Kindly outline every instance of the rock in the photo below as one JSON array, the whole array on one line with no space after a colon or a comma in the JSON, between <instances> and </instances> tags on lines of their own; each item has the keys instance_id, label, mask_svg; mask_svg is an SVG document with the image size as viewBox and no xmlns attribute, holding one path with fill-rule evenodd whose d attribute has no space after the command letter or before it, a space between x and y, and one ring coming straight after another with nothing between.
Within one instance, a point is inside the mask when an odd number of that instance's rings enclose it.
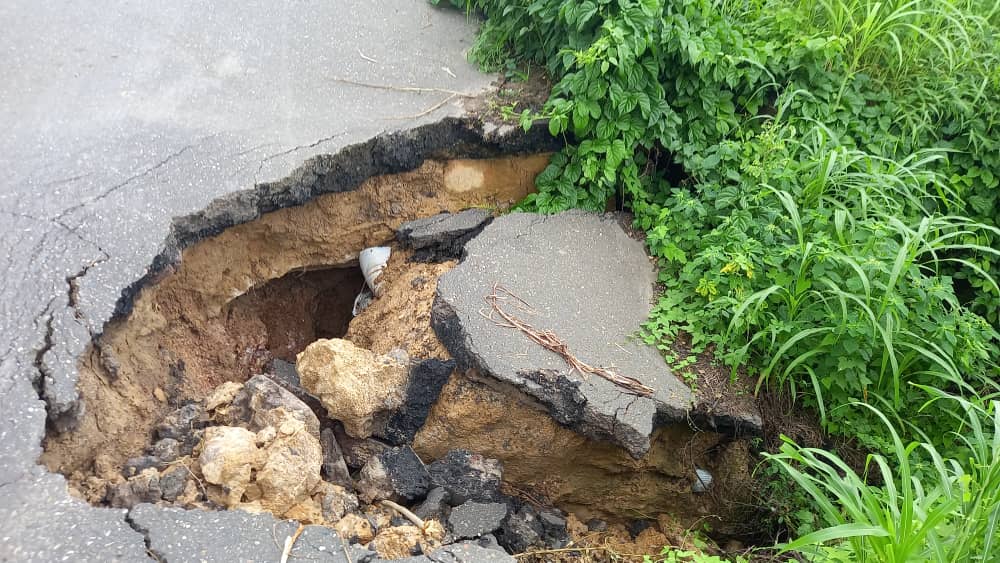
<instances>
[{"instance_id":1,"label":"rock","mask_svg":"<svg viewBox=\"0 0 1000 563\"><path fill-rule=\"evenodd\" d=\"M470 501L452 509L448 521L449 525L454 536L458 538L475 538L499 529L508 511L507 505L502 503L481 503Z\"/></svg>"},{"instance_id":2,"label":"rock","mask_svg":"<svg viewBox=\"0 0 1000 563\"><path fill-rule=\"evenodd\" d=\"M260 468L256 473L256 485L260 488L261 494L260 503L263 508L277 515L282 515L293 506L306 500L315 486L319 483L323 456L319 440L308 431L304 422L297 418L295 413L284 411L284 420L278 427L277 436L263 451L260 460ZM283 412L283 407L268 411L272 413Z\"/></svg>"},{"instance_id":3,"label":"rock","mask_svg":"<svg viewBox=\"0 0 1000 563\"><path fill-rule=\"evenodd\" d=\"M171 502L176 501L184 491L189 475L188 469L182 466L177 466L167 469L164 473L160 475L159 482L162 499Z\"/></svg>"},{"instance_id":4,"label":"rock","mask_svg":"<svg viewBox=\"0 0 1000 563\"><path fill-rule=\"evenodd\" d=\"M331 417L342 422L347 433L358 438L366 438L374 433L378 424L377 417L382 417L402 405L408 377L408 367L385 356L379 356L368 350L356 347L349 341L337 339L315 341L297 356L296 366L304 388L319 399Z\"/></svg>"},{"instance_id":5,"label":"rock","mask_svg":"<svg viewBox=\"0 0 1000 563\"><path fill-rule=\"evenodd\" d=\"M206 398L203 403L205 410L209 412L215 411L217 408L227 406L232 402L236 395L243 387L242 383L231 381L227 381L215 388Z\"/></svg>"},{"instance_id":6,"label":"rock","mask_svg":"<svg viewBox=\"0 0 1000 563\"><path fill-rule=\"evenodd\" d=\"M155 429L157 437L161 439L169 438L184 442L193 430L204 428L210 422L201 405L194 403L190 403L168 414Z\"/></svg>"},{"instance_id":7,"label":"rock","mask_svg":"<svg viewBox=\"0 0 1000 563\"><path fill-rule=\"evenodd\" d=\"M427 493L430 483L430 478L425 466L408 445L387 450L369 460L358 476L356 487L360 498L367 503L385 499L396 501L414 501L420 499Z\"/></svg>"},{"instance_id":8,"label":"rock","mask_svg":"<svg viewBox=\"0 0 1000 563\"><path fill-rule=\"evenodd\" d=\"M342 454L347 467L353 470L359 470L374 456L379 454L389 449L389 446L378 440L371 438L359 439L348 435L344 430L343 426L338 423L332 426L333 433L337 443L341 449Z\"/></svg>"},{"instance_id":9,"label":"rock","mask_svg":"<svg viewBox=\"0 0 1000 563\"><path fill-rule=\"evenodd\" d=\"M693 398L690 389L673 375L656 348L630 336L649 318L657 273L641 243L628 237L615 216L576 212L545 216L515 212L496 219L466 245L466 259L439 278L431 322L440 340L457 361L459 370L476 369L482 375L513 386L542 404L556 421L595 439L612 441L637 458L648 452L655 421L684 421ZM498 282L538 311L527 320L538 330L550 330L565 342L572 355L593 366L613 366L619 374L636 378L656 391L652 396L636 396L600 376L583 376L572 369L563 358L529 340L521 331L501 326L482 315L483 295ZM509 313L525 317L507 298L505 306Z\"/></svg>"},{"instance_id":10,"label":"rock","mask_svg":"<svg viewBox=\"0 0 1000 563\"><path fill-rule=\"evenodd\" d=\"M149 468L162 469L166 464L157 457L147 455L128 459L125 464L122 470L122 474L127 478L137 475Z\"/></svg>"},{"instance_id":11,"label":"rock","mask_svg":"<svg viewBox=\"0 0 1000 563\"><path fill-rule=\"evenodd\" d=\"M255 443L255 434L242 427L214 426L206 429L199 461L205 481L220 486L223 492L223 502L228 508L239 503L251 479L251 471L258 462L259 451Z\"/></svg>"},{"instance_id":12,"label":"rock","mask_svg":"<svg viewBox=\"0 0 1000 563\"><path fill-rule=\"evenodd\" d=\"M374 531L372 525L368 519L356 514L350 513L346 515L333 526L340 538L349 543L353 543L368 544L374 537Z\"/></svg>"},{"instance_id":13,"label":"rock","mask_svg":"<svg viewBox=\"0 0 1000 563\"><path fill-rule=\"evenodd\" d=\"M301 384L300 378L294 363L285 361L280 359L273 359L268 365L266 369L272 380L282 387L290 392L308 406L315 412L322 412L323 408L319 400L304 389Z\"/></svg>"},{"instance_id":14,"label":"rock","mask_svg":"<svg viewBox=\"0 0 1000 563\"><path fill-rule=\"evenodd\" d=\"M516 563L516 559L504 552L483 547L472 541L457 543L445 546L431 553L425 560L430 563Z\"/></svg>"},{"instance_id":15,"label":"rock","mask_svg":"<svg viewBox=\"0 0 1000 563\"><path fill-rule=\"evenodd\" d=\"M603 532L607 531L608 527L608 523L606 521L595 518L592 518L586 522L587 529L592 532Z\"/></svg>"},{"instance_id":16,"label":"rock","mask_svg":"<svg viewBox=\"0 0 1000 563\"><path fill-rule=\"evenodd\" d=\"M164 464L168 464L180 457L181 444L176 439L168 438L164 438L155 443L152 447L152 454Z\"/></svg>"},{"instance_id":17,"label":"rock","mask_svg":"<svg viewBox=\"0 0 1000 563\"><path fill-rule=\"evenodd\" d=\"M111 485L108 489L108 503L115 508L130 508L139 504L157 502L161 499L161 492L158 472L154 469L146 469L140 474L131 478L127 482Z\"/></svg>"},{"instance_id":18,"label":"rock","mask_svg":"<svg viewBox=\"0 0 1000 563\"><path fill-rule=\"evenodd\" d=\"M352 481L343 454L337 441L333 429L327 428L322 430L320 440L323 453L323 458L322 471L327 480L333 483L346 486L352 486Z\"/></svg>"},{"instance_id":19,"label":"rock","mask_svg":"<svg viewBox=\"0 0 1000 563\"><path fill-rule=\"evenodd\" d=\"M428 529L426 533L416 526L408 525L389 527L379 531L375 538L368 547L375 550L382 559L398 559L413 555L428 553L440 546L440 542L444 536L444 529L436 522L428 522Z\"/></svg>"},{"instance_id":20,"label":"rock","mask_svg":"<svg viewBox=\"0 0 1000 563\"><path fill-rule=\"evenodd\" d=\"M450 513L451 504L450 506L451 495L444 487L434 487L427 495L424 501L413 509L414 514L424 520L433 519L441 521L445 521Z\"/></svg>"},{"instance_id":21,"label":"rock","mask_svg":"<svg viewBox=\"0 0 1000 563\"><path fill-rule=\"evenodd\" d=\"M545 529L539 519L537 511L529 505L525 504L515 512L511 513L503 523L497 537L499 544L512 553L522 553L534 546L544 546Z\"/></svg>"},{"instance_id":22,"label":"rock","mask_svg":"<svg viewBox=\"0 0 1000 563\"><path fill-rule=\"evenodd\" d=\"M412 261L431 262L440 262L459 258L466 242L479 233L492 218L491 213L484 209L468 209L458 213L445 213L404 223L397 229L397 239L405 246L417 250L412 257Z\"/></svg>"},{"instance_id":23,"label":"rock","mask_svg":"<svg viewBox=\"0 0 1000 563\"><path fill-rule=\"evenodd\" d=\"M411 443L419 430L424 424L433 405L440 394L441 390L448 381L456 365L454 360L427 359L414 364L411 368L402 406L391 414L383 436L391 445L401 445Z\"/></svg>"},{"instance_id":24,"label":"rock","mask_svg":"<svg viewBox=\"0 0 1000 563\"><path fill-rule=\"evenodd\" d=\"M321 503L307 496L303 501L289 508L282 513L283 518L295 520L307 524L322 524L326 521Z\"/></svg>"},{"instance_id":25,"label":"rock","mask_svg":"<svg viewBox=\"0 0 1000 563\"><path fill-rule=\"evenodd\" d=\"M539 520L543 529L543 535L542 539L544 544L547 548L556 549L563 547L569 543L569 536L567 528L567 520L557 509L539 510Z\"/></svg>"},{"instance_id":26,"label":"rock","mask_svg":"<svg viewBox=\"0 0 1000 563\"><path fill-rule=\"evenodd\" d=\"M630 535L634 538L638 537L644 531L654 525L653 521L645 519L634 519L627 522L626 527Z\"/></svg>"},{"instance_id":27,"label":"rock","mask_svg":"<svg viewBox=\"0 0 1000 563\"><path fill-rule=\"evenodd\" d=\"M499 490L502 478L502 464L497 460L489 459L466 450L450 450L445 457L428 465L428 471L434 484L444 488L450 493L452 505L456 506L470 500L481 502L490 502L498 500L501 496Z\"/></svg>"},{"instance_id":28,"label":"rock","mask_svg":"<svg viewBox=\"0 0 1000 563\"><path fill-rule=\"evenodd\" d=\"M357 496L343 487L337 485L327 484L324 488L324 492L320 504L324 519L328 522L336 522L340 520L349 513L357 511L359 507L359 502Z\"/></svg>"},{"instance_id":29,"label":"rock","mask_svg":"<svg viewBox=\"0 0 1000 563\"><path fill-rule=\"evenodd\" d=\"M320 435L320 427L318 418L310 408L293 394L282 387L265 375L257 375L248 380L232 400L231 407L223 420L230 425L246 425L251 430L257 432L269 426L277 428L284 420L287 414L303 423L307 431L319 441Z\"/></svg>"}]
</instances>

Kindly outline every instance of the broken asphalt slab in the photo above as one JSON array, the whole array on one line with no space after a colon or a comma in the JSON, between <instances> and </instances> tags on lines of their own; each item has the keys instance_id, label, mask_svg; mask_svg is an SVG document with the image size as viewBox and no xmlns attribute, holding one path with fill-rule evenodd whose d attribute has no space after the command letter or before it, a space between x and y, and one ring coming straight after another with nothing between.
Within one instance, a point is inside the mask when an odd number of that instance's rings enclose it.
<instances>
[{"instance_id":1,"label":"broken asphalt slab","mask_svg":"<svg viewBox=\"0 0 1000 563\"><path fill-rule=\"evenodd\" d=\"M173 265L183 247L230 226L326 192L352 189L372 174L405 171L436 154L474 157L523 150L514 144L480 142L486 133L445 117L465 116L459 97L425 114L442 100L435 92L407 92L358 84L441 88L475 95L487 89L494 76L481 74L464 59L476 26L461 13L407 0L379 2L305 0L294 5L224 1L201 7L170 3L9 1L0 10L7 27L0 39L2 82L0 86L0 165L5 171L0 192L0 368L0 558L22 561L145 559L144 535L129 527L122 510L94 508L69 496L63 478L37 466L47 422L57 429L71 426L84 407L76 395L76 365L81 353L113 316L125 314L137 290ZM219 546L238 536L236 530L218 529Z\"/></svg>"},{"instance_id":2,"label":"broken asphalt slab","mask_svg":"<svg viewBox=\"0 0 1000 563\"><path fill-rule=\"evenodd\" d=\"M684 420L693 400L691 390L673 375L656 348L643 343L636 336L653 303L656 272L641 243L629 237L620 225L620 216L573 212L549 216L515 213L497 218L465 246L466 257L459 265L440 278L431 318L436 333L463 369L475 368L480 374L510 384L542 403L556 421L591 437L617 443L635 457L641 457L650 448L650 437L657 423ZM612 368L618 373L638 380L655 390L651 396L638 396L599 376L574 372L563 358L529 339L522 331L507 326L485 299L498 285L526 302L524 307L512 296L498 302L502 308L540 331L553 331L578 359L594 367Z\"/></svg>"}]
</instances>

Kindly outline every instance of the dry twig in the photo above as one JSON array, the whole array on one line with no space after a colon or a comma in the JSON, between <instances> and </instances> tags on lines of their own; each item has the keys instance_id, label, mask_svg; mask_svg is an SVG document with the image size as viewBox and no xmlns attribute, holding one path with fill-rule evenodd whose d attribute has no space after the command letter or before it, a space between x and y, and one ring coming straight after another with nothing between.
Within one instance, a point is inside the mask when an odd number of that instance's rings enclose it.
<instances>
[{"instance_id":1,"label":"dry twig","mask_svg":"<svg viewBox=\"0 0 1000 563\"><path fill-rule=\"evenodd\" d=\"M423 531L426 525L425 521L417 516L412 512L404 507L394 502L387 500L382 500L381 504L394 510L406 518Z\"/></svg>"},{"instance_id":2,"label":"dry twig","mask_svg":"<svg viewBox=\"0 0 1000 563\"><path fill-rule=\"evenodd\" d=\"M608 368L590 366L576 357L570 352L566 343L550 330L542 331L534 328L526 322L501 308L501 301L513 300L516 308L533 314L534 310L525 301L495 282L492 293L483 298L491 307L491 313L482 315L500 327L518 329L536 343L562 357L571 368L570 373L577 370L582 375L593 374L603 378L632 394L649 397L655 391L637 379L621 375ZM494 313L500 316L502 320L494 319Z\"/></svg>"},{"instance_id":3,"label":"dry twig","mask_svg":"<svg viewBox=\"0 0 1000 563\"><path fill-rule=\"evenodd\" d=\"M280 563L287 563L289 557L294 544L304 530L305 526L300 523L294 534L286 539L284 543L284 548L281 555Z\"/></svg>"}]
</instances>

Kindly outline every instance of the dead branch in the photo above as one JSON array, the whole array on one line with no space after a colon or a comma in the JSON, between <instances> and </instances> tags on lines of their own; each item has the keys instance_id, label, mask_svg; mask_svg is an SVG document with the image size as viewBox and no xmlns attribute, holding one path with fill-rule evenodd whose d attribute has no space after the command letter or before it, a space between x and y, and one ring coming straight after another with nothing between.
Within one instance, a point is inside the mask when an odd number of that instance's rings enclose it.
<instances>
[{"instance_id":1,"label":"dead branch","mask_svg":"<svg viewBox=\"0 0 1000 563\"><path fill-rule=\"evenodd\" d=\"M634 378L622 375L608 368L590 366L576 357L570 352L566 343L550 330L543 331L536 329L523 320L504 310L500 305L501 301L513 300L518 309L530 313L534 311L527 302L496 282L491 293L484 298L491 308L491 313L482 315L500 327L517 329L524 333L532 341L562 357L571 368L570 373L577 371L583 375L594 374L607 380L629 393L647 397L653 394L655 390ZM494 313L502 317L502 321L495 318Z\"/></svg>"}]
</instances>

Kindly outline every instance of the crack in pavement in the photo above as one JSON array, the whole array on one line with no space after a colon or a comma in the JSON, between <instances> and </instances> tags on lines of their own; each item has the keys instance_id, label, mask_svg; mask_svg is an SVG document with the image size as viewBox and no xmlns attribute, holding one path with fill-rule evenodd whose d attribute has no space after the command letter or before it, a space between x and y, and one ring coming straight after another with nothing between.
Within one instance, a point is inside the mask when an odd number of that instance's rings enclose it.
<instances>
[{"instance_id":1,"label":"crack in pavement","mask_svg":"<svg viewBox=\"0 0 1000 563\"><path fill-rule=\"evenodd\" d=\"M160 562L166 562L167 559L164 555L157 552L152 548L151 541L149 534L149 530L144 529L132 519L132 513L131 509L124 514L124 522L135 531L142 535L147 554L152 560Z\"/></svg>"},{"instance_id":2,"label":"crack in pavement","mask_svg":"<svg viewBox=\"0 0 1000 563\"><path fill-rule=\"evenodd\" d=\"M284 151L269 155L265 157L259 162L257 170L254 176L253 184L256 185L260 183L260 175L266 163L276 158L290 154L303 149L314 148L324 143L334 140L347 134L346 130L327 137L322 138L312 143L304 145L298 145Z\"/></svg>"},{"instance_id":3,"label":"crack in pavement","mask_svg":"<svg viewBox=\"0 0 1000 563\"><path fill-rule=\"evenodd\" d=\"M209 137L206 137L193 144L190 144L183 147L152 166L132 176L97 195L85 199L81 202L62 211L54 219L60 220L75 211L86 206L106 198L135 181L144 177L152 173L196 146L196 145Z\"/></svg>"}]
</instances>

